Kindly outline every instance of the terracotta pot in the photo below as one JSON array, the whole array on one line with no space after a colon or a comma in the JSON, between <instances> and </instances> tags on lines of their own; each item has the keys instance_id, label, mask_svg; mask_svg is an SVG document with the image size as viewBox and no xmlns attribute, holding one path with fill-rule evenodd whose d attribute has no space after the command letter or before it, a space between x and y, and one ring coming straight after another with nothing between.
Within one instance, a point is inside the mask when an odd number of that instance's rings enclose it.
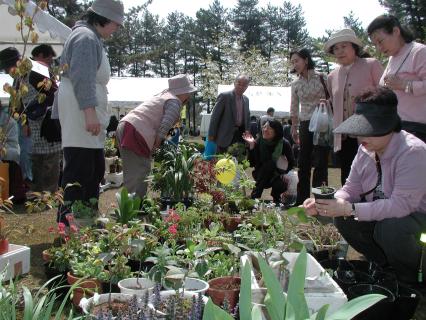
<instances>
[{"instance_id":1,"label":"terracotta pot","mask_svg":"<svg viewBox=\"0 0 426 320\"><path fill-rule=\"evenodd\" d=\"M242 220L241 216L226 216L221 218L222 223L226 231L231 232L235 231L238 227Z\"/></svg>"},{"instance_id":2,"label":"terracotta pot","mask_svg":"<svg viewBox=\"0 0 426 320\"><path fill-rule=\"evenodd\" d=\"M9 165L8 163L0 162L0 173L1 197L3 201L9 197Z\"/></svg>"},{"instance_id":3,"label":"terracotta pot","mask_svg":"<svg viewBox=\"0 0 426 320\"><path fill-rule=\"evenodd\" d=\"M241 278L239 277L225 276L227 277L222 277L213 279L208 281L209 285L209 289L207 291L207 295L211 297L213 302L218 306L222 306L225 298L228 300L229 304L230 310L234 309L239 300L239 294L240 290ZM238 287L234 289L227 289L225 288L233 285L238 285Z\"/></svg>"},{"instance_id":4,"label":"terracotta pot","mask_svg":"<svg viewBox=\"0 0 426 320\"><path fill-rule=\"evenodd\" d=\"M102 285L100 281L91 277L90 279L86 279L81 281L78 286L73 291L73 297L72 299L74 306L79 307L80 300L84 297L92 297L95 292L102 293ZM67 281L71 286L81 279L80 277L76 277L69 272L67 274Z\"/></svg>"},{"instance_id":5,"label":"terracotta pot","mask_svg":"<svg viewBox=\"0 0 426 320\"><path fill-rule=\"evenodd\" d=\"M7 239L4 239L0 240L0 255L2 255L8 252L9 250L9 241Z\"/></svg>"},{"instance_id":6,"label":"terracotta pot","mask_svg":"<svg viewBox=\"0 0 426 320\"><path fill-rule=\"evenodd\" d=\"M42 252L42 257L43 261L48 262L50 262L52 258L52 256L51 254L48 250L48 249L44 250Z\"/></svg>"}]
</instances>

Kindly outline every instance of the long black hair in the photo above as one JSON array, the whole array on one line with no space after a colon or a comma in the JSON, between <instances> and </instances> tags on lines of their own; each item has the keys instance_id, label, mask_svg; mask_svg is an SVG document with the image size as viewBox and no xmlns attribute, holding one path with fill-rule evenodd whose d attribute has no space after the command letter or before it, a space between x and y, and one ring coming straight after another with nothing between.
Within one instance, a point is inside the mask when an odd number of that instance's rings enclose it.
<instances>
[{"instance_id":1,"label":"long black hair","mask_svg":"<svg viewBox=\"0 0 426 320\"><path fill-rule=\"evenodd\" d=\"M289 57L291 58L295 54L297 55L303 59L308 59L308 63L307 68L309 70L311 70L315 68L315 63L312 58L311 54L309 50L305 48L302 48L302 49L291 51ZM295 73L295 71L294 69L290 71L291 73Z\"/></svg>"},{"instance_id":2,"label":"long black hair","mask_svg":"<svg viewBox=\"0 0 426 320\"><path fill-rule=\"evenodd\" d=\"M377 30L382 29L388 34L392 34L394 26L395 27L399 28L402 37L406 43L413 42L414 38L411 32L406 28L402 26L399 21L396 17L392 15L385 14L377 17L368 25L367 30L368 35L371 36L371 34Z\"/></svg>"}]
</instances>

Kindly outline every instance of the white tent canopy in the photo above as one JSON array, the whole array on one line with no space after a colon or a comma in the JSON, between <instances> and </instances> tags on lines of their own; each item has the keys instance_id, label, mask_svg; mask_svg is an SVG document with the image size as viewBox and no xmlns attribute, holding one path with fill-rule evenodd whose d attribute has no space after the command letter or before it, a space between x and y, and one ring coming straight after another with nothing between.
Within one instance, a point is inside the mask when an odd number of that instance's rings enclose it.
<instances>
[{"instance_id":1,"label":"white tent canopy","mask_svg":"<svg viewBox=\"0 0 426 320\"><path fill-rule=\"evenodd\" d=\"M71 32L71 29L61 22L46 12L38 9L34 17L35 33L36 31L39 37L37 44L33 45L30 40L27 49L27 53L31 51L33 47L39 44L46 43L51 45L59 56L62 51L64 42ZM23 40L20 32L16 30L16 26L20 21L19 16L13 15L17 12L14 10L15 0L0 0L0 16L2 27L0 30L0 50L12 46L17 48L21 53L23 49ZM30 16L32 16L37 7L35 3L30 0L26 5L26 13ZM27 35L28 28L24 26L24 35Z\"/></svg>"},{"instance_id":2,"label":"white tent canopy","mask_svg":"<svg viewBox=\"0 0 426 320\"><path fill-rule=\"evenodd\" d=\"M108 91L108 102L111 107L115 109L114 113L125 114L128 109L132 109L144 101L168 88L168 78L148 78L126 77L111 77L107 85Z\"/></svg>"},{"instance_id":3,"label":"white tent canopy","mask_svg":"<svg viewBox=\"0 0 426 320\"><path fill-rule=\"evenodd\" d=\"M291 95L291 87L278 87L256 86L249 86L244 94L249 98L250 102L250 111L252 115L263 115L269 107L273 107L275 110L275 116L281 117L288 116L290 111ZM232 90L235 87L232 85L218 85L218 94L223 92Z\"/></svg>"}]
</instances>

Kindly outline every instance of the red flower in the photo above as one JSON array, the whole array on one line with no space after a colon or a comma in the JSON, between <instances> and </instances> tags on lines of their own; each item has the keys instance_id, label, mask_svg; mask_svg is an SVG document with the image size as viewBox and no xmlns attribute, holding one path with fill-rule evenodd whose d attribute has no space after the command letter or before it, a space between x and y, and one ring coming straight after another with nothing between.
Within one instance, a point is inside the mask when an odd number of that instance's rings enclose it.
<instances>
[{"instance_id":1,"label":"red flower","mask_svg":"<svg viewBox=\"0 0 426 320\"><path fill-rule=\"evenodd\" d=\"M177 232L177 224L172 224L174 225L169 226L168 230L171 234L175 235Z\"/></svg>"},{"instance_id":2,"label":"red flower","mask_svg":"<svg viewBox=\"0 0 426 320\"><path fill-rule=\"evenodd\" d=\"M74 222L74 218L73 214L67 214L65 217L68 222L71 223L73 220Z\"/></svg>"},{"instance_id":3,"label":"red flower","mask_svg":"<svg viewBox=\"0 0 426 320\"><path fill-rule=\"evenodd\" d=\"M55 228L53 227L49 227L48 232L50 233L54 233L55 232Z\"/></svg>"},{"instance_id":4,"label":"red flower","mask_svg":"<svg viewBox=\"0 0 426 320\"><path fill-rule=\"evenodd\" d=\"M168 214L168 215L165 220L167 222L176 223L180 221L180 217L173 209L169 209Z\"/></svg>"}]
</instances>

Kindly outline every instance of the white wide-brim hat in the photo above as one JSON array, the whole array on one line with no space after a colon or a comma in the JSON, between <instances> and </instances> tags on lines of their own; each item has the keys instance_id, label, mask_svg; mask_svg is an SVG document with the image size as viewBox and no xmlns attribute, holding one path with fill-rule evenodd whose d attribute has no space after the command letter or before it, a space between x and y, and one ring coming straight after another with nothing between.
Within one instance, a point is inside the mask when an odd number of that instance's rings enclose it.
<instances>
[{"instance_id":1,"label":"white wide-brim hat","mask_svg":"<svg viewBox=\"0 0 426 320\"><path fill-rule=\"evenodd\" d=\"M123 25L124 17L124 7L122 2L118 0L95 0L89 9L97 14L110 20L115 22L120 25Z\"/></svg>"},{"instance_id":2,"label":"white wide-brim hat","mask_svg":"<svg viewBox=\"0 0 426 320\"><path fill-rule=\"evenodd\" d=\"M184 74L180 74L168 79L168 82L169 86L168 91L173 94L178 95L183 94L192 93L197 91L197 88L191 84L191 82L188 76Z\"/></svg>"},{"instance_id":3,"label":"white wide-brim hat","mask_svg":"<svg viewBox=\"0 0 426 320\"><path fill-rule=\"evenodd\" d=\"M343 29L341 30L336 32L332 34L327 42L325 43L324 48L325 52L332 54L331 49L335 44L342 42L349 42L353 43L357 45L361 48L363 46L361 40L356 36L355 32L351 29Z\"/></svg>"}]
</instances>

